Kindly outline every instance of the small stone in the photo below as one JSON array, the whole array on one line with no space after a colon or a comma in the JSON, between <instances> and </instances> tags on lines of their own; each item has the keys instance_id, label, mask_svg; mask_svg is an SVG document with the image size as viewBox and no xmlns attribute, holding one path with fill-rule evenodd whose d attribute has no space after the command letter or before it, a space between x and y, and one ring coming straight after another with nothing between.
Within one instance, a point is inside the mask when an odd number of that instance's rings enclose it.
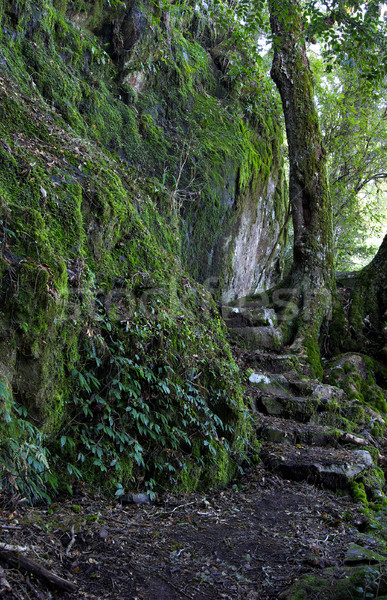
<instances>
[{"instance_id":1,"label":"small stone","mask_svg":"<svg viewBox=\"0 0 387 600\"><path fill-rule=\"evenodd\" d=\"M263 383L268 384L270 383L270 379L266 375L259 373L252 373L249 378L249 382L255 384Z\"/></svg>"},{"instance_id":2,"label":"small stone","mask_svg":"<svg viewBox=\"0 0 387 600\"><path fill-rule=\"evenodd\" d=\"M150 500L148 495L145 493L129 493L121 498L121 503L124 504L130 504L141 505L150 504Z\"/></svg>"},{"instance_id":3,"label":"small stone","mask_svg":"<svg viewBox=\"0 0 387 600\"><path fill-rule=\"evenodd\" d=\"M354 455L360 459L361 463L365 465L366 466L373 466L373 462L371 454L368 451L364 450L353 450L352 453Z\"/></svg>"}]
</instances>

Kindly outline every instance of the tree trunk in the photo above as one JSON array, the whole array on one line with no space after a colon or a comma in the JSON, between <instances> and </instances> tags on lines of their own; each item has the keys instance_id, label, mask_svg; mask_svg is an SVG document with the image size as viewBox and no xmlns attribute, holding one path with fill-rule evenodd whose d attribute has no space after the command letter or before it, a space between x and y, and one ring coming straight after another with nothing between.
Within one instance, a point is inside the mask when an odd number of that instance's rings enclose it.
<instances>
[{"instance_id":1,"label":"tree trunk","mask_svg":"<svg viewBox=\"0 0 387 600\"><path fill-rule=\"evenodd\" d=\"M349 324L354 350L371 353L387 362L387 235L386 235L374 259L358 273L351 297L351 305L349 313Z\"/></svg>"},{"instance_id":2,"label":"tree trunk","mask_svg":"<svg viewBox=\"0 0 387 600\"><path fill-rule=\"evenodd\" d=\"M313 98L313 80L306 53L301 8L296 0L269 0L270 20L274 41L274 54L271 75L279 90L283 107L289 152L289 191L294 230L294 261L291 276L291 287L295 289L299 305L294 345L305 350L314 374L320 376L322 372L320 359L319 336L322 323L329 317L334 289L332 216L324 153L317 112Z\"/></svg>"}]
</instances>

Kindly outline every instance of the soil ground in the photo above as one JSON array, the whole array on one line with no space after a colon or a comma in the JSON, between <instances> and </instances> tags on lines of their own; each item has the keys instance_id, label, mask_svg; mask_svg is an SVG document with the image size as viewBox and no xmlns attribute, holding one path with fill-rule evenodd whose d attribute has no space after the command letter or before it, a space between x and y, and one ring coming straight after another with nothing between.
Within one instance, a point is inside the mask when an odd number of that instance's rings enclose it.
<instances>
[{"instance_id":1,"label":"soil ground","mask_svg":"<svg viewBox=\"0 0 387 600\"><path fill-rule=\"evenodd\" d=\"M47 600L53 598L95 600L211 600L228 599L261 600L278 599L291 583L308 572L318 574L321 569L342 564L348 545L358 539L362 521L358 506L348 496L341 497L308 484L283 480L268 472L260 464L245 473L226 489L209 491L205 494L166 495L152 505L123 505L84 496L78 496L44 509L12 508L5 505L0 515L1 542L26 547L25 554L54 573L77 584L77 591L71 594L49 587L40 579L16 569L9 569L4 561L2 576L10 587L1 584L1 597L21 600Z\"/></svg>"}]
</instances>

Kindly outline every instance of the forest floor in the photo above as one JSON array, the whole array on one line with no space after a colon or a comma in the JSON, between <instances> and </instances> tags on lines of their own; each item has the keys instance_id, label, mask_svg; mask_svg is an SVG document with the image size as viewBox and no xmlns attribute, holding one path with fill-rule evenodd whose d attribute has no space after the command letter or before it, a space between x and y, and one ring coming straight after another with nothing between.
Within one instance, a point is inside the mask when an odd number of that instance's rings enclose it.
<instances>
[{"instance_id":1,"label":"forest floor","mask_svg":"<svg viewBox=\"0 0 387 600\"><path fill-rule=\"evenodd\" d=\"M22 546L30 558L57 575L76 584L75 593L67 593L46 585L42 579L16 569L5 569L1 575L1 597L23 599L82 598L86 600L120 600L235 599L256 600L277 599L297 579L308 573L317 575L328 566L335 568L342 564L349 545L365 535L358 532L364 519L349 496L341 497L308 484L288 481L271 474L260 463L246 472L227 489L212 490L205 494L166 495L153 505L124 505L86 496L81 496L53 504L50 508L3 508L0 519L3 543Z\"/></svg>"}]
</instances>

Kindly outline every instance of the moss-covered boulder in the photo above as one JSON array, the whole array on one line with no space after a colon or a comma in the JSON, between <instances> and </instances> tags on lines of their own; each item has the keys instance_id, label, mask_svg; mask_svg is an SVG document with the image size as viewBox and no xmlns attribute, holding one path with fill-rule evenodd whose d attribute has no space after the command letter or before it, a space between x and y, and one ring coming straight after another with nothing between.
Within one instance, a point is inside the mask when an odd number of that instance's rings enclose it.
<instances>
[{"instance_id":1,"label":"moss-covered boulder","mask_svg":"<svg viewBox=\"0 0 387 600\"><path fill-rule=\"evenodd\" d=\"M346 600L350 598L354 600L360 600L366 598L383 600L387 591L387 584L385 563L385 559L380 563L363 566L349 567L342 569L327 569L321 574L310 574L304 577L294 584L290 590L282 595L282 598L288 600L310 600L314 599L329 600Z\"/></svg>"},{"instance_id":2,"label":"moss-covered boulder","mask_svg":"<svg viewBox=\"0 0 387 600\"><path fill-rule=\"evenodd\" d=\"M325 371L325 379L330 383L344 390L349 400L355 402L359 402L375 410L385 418L387 411L386 379L387 371L382 364L367 356L360 354L347 353L339 356L329 362Z\"/></svg>"}]
</instances>

